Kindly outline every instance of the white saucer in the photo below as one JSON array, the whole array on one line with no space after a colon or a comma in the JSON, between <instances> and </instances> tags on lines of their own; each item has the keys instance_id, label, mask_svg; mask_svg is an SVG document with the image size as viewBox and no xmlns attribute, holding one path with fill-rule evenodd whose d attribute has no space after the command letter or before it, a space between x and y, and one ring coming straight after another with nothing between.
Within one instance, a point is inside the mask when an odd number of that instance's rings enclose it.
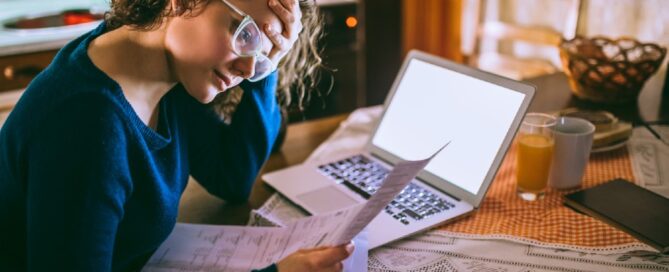
<instances>
[{"instance_id":1,"label":"white saucer","mask_svg":"<svg viewBox=\"0 0 669 272\"><path fill-rule=\"evenodd\" d=\"M629 137L623 140L617 141L608 145L596 148L592 148L591 153L601 153L616 150L621 148L625 146L629 140Z\"/></svg>"}]
</instances>

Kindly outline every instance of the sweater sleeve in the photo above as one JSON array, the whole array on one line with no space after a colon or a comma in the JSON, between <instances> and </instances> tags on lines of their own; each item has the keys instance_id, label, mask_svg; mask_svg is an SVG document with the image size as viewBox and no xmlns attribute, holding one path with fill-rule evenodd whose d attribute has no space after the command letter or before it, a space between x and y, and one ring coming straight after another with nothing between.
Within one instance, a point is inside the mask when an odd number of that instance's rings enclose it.
<instances>
[{"instance_id":1,"label":"sweater sleeve","mask_svg":"<svg viewBox=\"0 0 669 272\"><path fill-rule=\"evenodd\" d=\"M190 174L212 194L234 203L242 202L247 200L254 181L260 169L268 157L272 146L278 134L280 123L280 110L277 104L275 94L277 79L277 72L265 79L255 83L244 82L241 86L244 90L241 102L232 118L231 124L227 125L205 104L192 105L192 109L188 110L188 147Z\"/></svg>"},{"instance_id":2,"label":"sweater sleeve","mask_svg":"<svg viewBox=\"0 0 669 272\"><path fill-rule=\"evenodd\" d=\"M27 169L27 267L29 271L49 271L53 270L74 271L110 271L112 267L112 257L117 227L124 214L123 205L132 190L132 184L128 176L126 142L123 125L119 116L110 102L100 95L79 95L54 109L49 117L39 123L36 133L31 136L28 154L29 158Z\"/></svg>"}]
</instances>

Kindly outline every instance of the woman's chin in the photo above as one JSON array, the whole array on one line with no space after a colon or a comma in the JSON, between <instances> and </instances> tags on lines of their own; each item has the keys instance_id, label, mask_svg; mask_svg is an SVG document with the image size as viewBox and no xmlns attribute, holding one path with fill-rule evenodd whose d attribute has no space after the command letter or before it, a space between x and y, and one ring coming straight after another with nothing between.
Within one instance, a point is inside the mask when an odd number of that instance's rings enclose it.
<instances>
[{"instance_id":1,"label":"woman's chin","mask_svg":"<svg viewBox=\"0 0 669 272\"><path fill-rule=\"evenodd\" d=\"M208 85L210 86L202 86L205 88L198 88L190 89L186 87L187 93L192 97L199 102L203 104L207 104L214 100L214 99L218 93L224 92L219 90L219 89L212 85Z\"/></svg>"},{"instance_id":2,"label":"woman's chin","mask_svg":"<svg viewBox=\"0 0 669 272\"><path fill-rule=\"evenodd\" d=\"M223 90L219 90L221 89L211 86L213 87L210 87L202 98L203 99L198 99L201 103L206 104L207 104L213 101L217 95L221 93L226 91L225 89Z\"/></svg>"}]
</instances>

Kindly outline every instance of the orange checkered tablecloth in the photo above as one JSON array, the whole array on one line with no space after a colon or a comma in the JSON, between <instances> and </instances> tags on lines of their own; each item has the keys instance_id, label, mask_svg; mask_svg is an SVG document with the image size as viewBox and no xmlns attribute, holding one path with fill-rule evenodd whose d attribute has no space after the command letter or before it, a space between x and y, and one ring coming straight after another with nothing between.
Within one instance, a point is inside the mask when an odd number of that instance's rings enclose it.
<instances>
[{"instance_id":1,"label":"orange checkered tablecloth","mask_svg":"<svg viewBox=\"0 0 669 272\"><path fill-rule=\"evenodd\" d=\"M516 145L514 144L507 154L479 210L468 217L437 228L453 232L483 235L505 235L518 236L546 243L561 244L586 247L607 247L639 242L635 238L604 223L589 216L578 213L563 205L562 196L579 189L565 191L549 189L544 198L533 202L528 202L521 199L516 195ZM582 188L588 188L615 178L623 178L634 182L633 171L628 153L625 147L621 149L602 154L593 154L586 169Z\"/></svg>"}]
</instances>

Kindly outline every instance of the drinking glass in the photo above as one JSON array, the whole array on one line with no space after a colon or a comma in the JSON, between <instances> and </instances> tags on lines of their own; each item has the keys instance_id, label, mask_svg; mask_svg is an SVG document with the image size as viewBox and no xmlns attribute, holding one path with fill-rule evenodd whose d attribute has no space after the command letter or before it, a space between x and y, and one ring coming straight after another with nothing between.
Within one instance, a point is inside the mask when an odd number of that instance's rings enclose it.
<instances>
[{"instance_id":1,"label":"drinking glass","mask_svg":"<svg viewBox=\"0 0 669 272\"><path fill-rule=\"evenodd\" d=\"M532 201L542 198L547 187L547 183L550 170L554 147L553 129L556 123L556 118L550 115L541 113L528 113L524 118L517 136L518 153L517 156L517 193L523 200Z\"/></svg>"}]
</instances>

